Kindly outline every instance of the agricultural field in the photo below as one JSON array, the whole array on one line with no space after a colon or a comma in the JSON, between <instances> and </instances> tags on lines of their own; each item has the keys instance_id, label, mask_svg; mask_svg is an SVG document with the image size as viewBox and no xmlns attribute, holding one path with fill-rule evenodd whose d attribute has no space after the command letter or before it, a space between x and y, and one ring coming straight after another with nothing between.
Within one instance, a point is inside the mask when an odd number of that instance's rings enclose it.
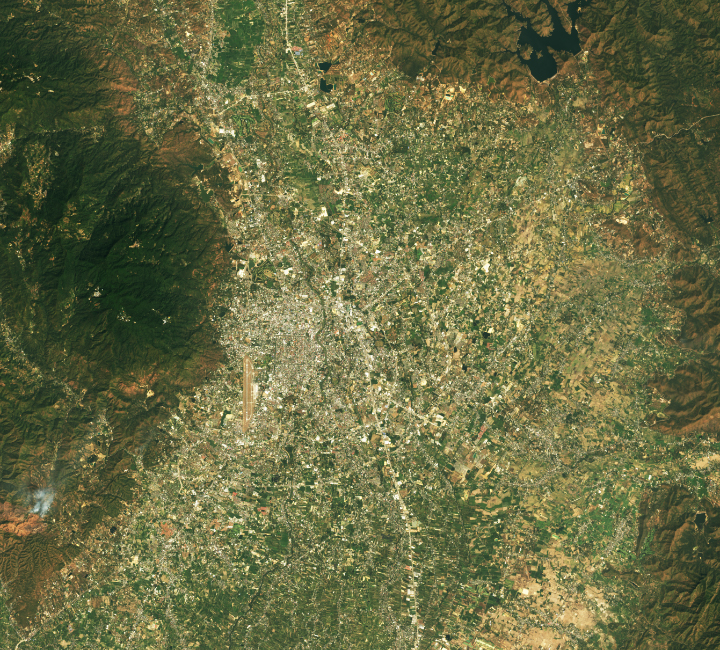
<instances>
[{"instance_id":1,"label":"agricultural field","mask_svg":"<svg viewBox=\"0 0 720 650\"><path fill-rule=\"evenodd\" d=\"M603 52L625 42L605 3L544 3L526 23L540 36L558 19L579 50L556 53L557 74L540 82L531 75L540 50L495 51L491 37L517 43L528 6L366 5L255 1L71 3L50 7L17 5L3 27L6 42L25 43L3 76L0 156L2 320L1 368L0 648L397 649L656 649L717 647L718 414L715 365L716 203L688 207L711 183L700 172L694 194L674 169L690 175L711 152L714 96L702 63L692 64L693 110L661 119L657 102L671 102L665 74L651 68L653 126L642 132L644 91ZM66 27L36 52L31 44L60 20ZM686 34L685 21L662 8L672 33ZM712 58L712 31L702 55Z\"/></svg>"}]
</instances>

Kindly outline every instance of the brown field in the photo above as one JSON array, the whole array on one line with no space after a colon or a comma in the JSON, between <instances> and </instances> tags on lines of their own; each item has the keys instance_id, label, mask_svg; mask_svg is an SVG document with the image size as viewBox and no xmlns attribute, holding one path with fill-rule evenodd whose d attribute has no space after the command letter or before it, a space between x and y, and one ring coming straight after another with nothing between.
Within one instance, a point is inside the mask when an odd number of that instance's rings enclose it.
<instances>
[{"instance_id":1,"label":"brown field","mask_svg":"<svg viewBox=\"0 0 720 650\"><path fill-rule=\"evenodd\" d=\"M243 432L247 432L254 413L253 375L253 363L249 356L245 356L243 363Z\"/></svg>"}]
</instances>

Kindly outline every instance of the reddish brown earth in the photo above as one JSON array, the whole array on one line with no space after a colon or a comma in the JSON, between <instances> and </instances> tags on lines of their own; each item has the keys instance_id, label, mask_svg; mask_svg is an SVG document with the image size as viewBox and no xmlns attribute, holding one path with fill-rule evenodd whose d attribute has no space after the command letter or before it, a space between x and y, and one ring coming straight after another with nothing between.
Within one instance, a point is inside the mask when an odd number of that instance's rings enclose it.
<instances>
[{"instance_id":1,"label":"reddish brown earth","mask_svg":"<svg viewBox=\"0 0 720 650\"><path fill-rule=\"evenodd\" d=\"M683 311L686 319L677 345L698 352L696 360L676 370L671 377L659 377L652 383L671 403L658 427L664 432L685 435L704 431L717 434L716 416L720 405L720 385L718 381L716 299L718 278L715 270L717 229L720 218L720 139L716 136L720 118L720 94L716 82L720 61L720 10L715 3L699 2L680 7L668 2L649 2L645 0L620 4L606 0L596 0L584 11L581 32L607 106L623 110L622 126L643 156L643 163L655 203L677 243L678 270L669 278L670 305Z\"/></svg>"},{"instance_id":2,"label":"reddish brown earth","mask_svg":"<svg viewBox=\"0 0 720 650\"><path fill-rule=\"evenodd\" d=\"M6 502L0 508L0 531L19 537L25 537L34 533L41 533L45 531L47 527L42 518L38 514L30 513L23 509Z\"/></svg>"},{"instance_id":3,"label":"reddish brown earth","mask_svg":"<svg viewBox=\"0 0 720 650\"><path fill-rule=\"evenodd\" d=\"M3 289L3 345L0 350L0 436L2 443L0 493L0 579L10 596L15 618L24 626L33 620L47 580L79 552L90 529L120 512L135 497L134 460L141 453L146 466L160 462L172 440L158 430L181 395L209 377L224 359L210 315L228 262L227 235L214 207L197 191L194 175L223 202L224 172L192 117L181 110L193 91L188 78L140 3L121 8L105 3L74 3L69 0L52 6L61 19L30 6L13 7L14 19L0 25L0 41L13 45L3 83L0 114L7 123L31 115L17 131L11 154L1 159L2 195L7 204L0 240L0 278ZM178 104L158 106L158 123L153 130L143 127L144 97L151 80L172 89ZM45 517L27 513L34 489L53 486L56 499ZM31 93L18 81L27 70L40 77L54 92Z\"/></svg>"},{"instance_id":4,"label":"reddish brown earth","mask_svg":"<svg viewBox=\"0 0 720 650\"><path fill-rule=\"evenodd\" d=\"M599 227L600 235L623 256L656 257L667 255L674 266L666 279L666 306L676 311L681 323L679 337L667 343L692 353L692 360L666 374L656 375L648 387L670 403L654 426L665 435L687 437L698 435L716 440L720 429L720 289L718 241L720 218L720 92L716 83L720 72L720 5L706 0L691 3L645 0L593 0L582 12L578 25L581 45L601 94L604 120L613 120L638 153L649 185L646 189L663 223L643 223L615 214ZM423 75L448 82L475 82L519 100L532 93L546 98L561 77L575 74L581 57L558 56L559 77L541 85L534 81L513 52L520 25L509 18L501 1L451 3L440 1L367 0L314 5L318 32L331 45L361 33L377 42L382 57L390 57L407 76ZM679 487L663 486L645 496L639 521L638 554L644 548L645 573L639 578L633 573L615 572L614 577L641 581L641 602L632 605L634 626L615 632L620 649L687 648L713 649L720 646L720 513L717 504ZM536 32L547 30L547 12L542 3L511 2L512 9L530 17ZM706 511L706 523L699 527L695 522L696 511ZM589 184L581 189L589 196L599 196L599 189ZM562 16L567 3L552 2ZM591 144L602 149L602 140Z\"/></svg>"},{"instance_id":5,"label":"reddish brown earth","mask_svg":"<svg viewBox=\"0 0 720 650\"><path fill-rule=\"evenodd\" d=\"M511 96L525 97L532 85L528 73L514 52L522 24L510 17L504 4L498 0L486 0L475 2L448 3L443 0L408 3L399 0L369 1L364 2L310 3L319 32L339 40L360 33L377 43L379 52L384 57L389 55L397 66L411 78L421 74L429 74L446 81L479 82L486 86L491 85ZM544 8L530 7L525 3L514 1L512 7L528 16L536 28L542 30L550 18Z\"/></svg>"},{"instance_id":6,"label":"reddish brown earth","mask_svg":"<svg viewBox=\"0 0 720 650\"><path fill-rule=\"evenodd\" d=\"M720 220L720 137L720 94L716 82L720 67L720 10L714 3L700 2L678 9L673 3L644 0L628 3L598 0L585 7L578 22L580 40L609 113L622 116L617 125L639 150L652 199L675 243L681 268L669 279L670 305L685 311L687 321L678 345L700 351L700 359L677 370L672 377L659 377L651 384L672 401L665 420L658 426L665 432L683 435L704 430L716 432L715 414L720 410L716 325L713 318L717 276L713 266L691 268L704 252L714 258ZM543 93L548 84L537 84L515 54L521 23L507 16L506 4L497 0L470 3L371 1L316 4L317 30L331 43L361 33L376 43L383 57L388 56L409 76L430 75L443 81L476 82L520 100L530 93ZM649 256L661 255L673 243L656 239L654 224L621 224L613 217L602 229L607 241L629 254ZM550 27L546 5L519 2L508 3L512 10L528 18L535 31L544 35ZM557 53L559 78L575 74L578 63L572 55ZM552 2L565 23L569 24L566 2Z\"/></svg>"},{"instance_id":7,"label":"reddish brown earth","mask_svg":"<svg viewBox=\"0 0 720 650\"><path fill-rule=\"evenodd\" d=\"M717 648L717 640L720 633L720 508L710 500L697 498L684 488L665 486L646 494L640 509L637 553L645 546L650 552L642 574L633 576L644 588L638 610L640 621L627 638L624 647L640 650L683 647L710 650Z\"/></svg>"}]
</instances>

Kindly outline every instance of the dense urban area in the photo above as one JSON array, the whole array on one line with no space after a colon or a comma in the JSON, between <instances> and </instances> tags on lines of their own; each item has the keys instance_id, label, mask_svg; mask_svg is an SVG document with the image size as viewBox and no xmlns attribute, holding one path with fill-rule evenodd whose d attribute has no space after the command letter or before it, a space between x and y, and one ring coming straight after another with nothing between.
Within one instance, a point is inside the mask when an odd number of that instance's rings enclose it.
<instances>
[{"instance_id":1,"label":"dense urban area","mask_svg":"<svg viewBox=\"0 0 720 650\"><path fill-rule=\"evenodd\" d=\"M716 584L708 575L716 559L719 442L712 408L676 433L665 424L678 415L666 378L700 358L700 349L676 344L686 338L687 308L670 299L667 281L694 265L716 274L714 244L690 239L681 255L670 254L678 240L648 177L645 152L663 124L641 144L626 130L627 107L607 100L586 48L560 62L561 73L542 85L518 74L515 58L505 79L456 79L439 69L399 67L392 49L347 11L326 24L327 6L284 1L138 2L94 6L87 39L117 61L109 76L119 112L159 154L147 164L186 175L190 209L223 226L225 240L197 256L211 272L178 255L171 265L188 271L174 286L209 277L195 292L214 296L197 318L218 350L197 363L190 350L206 338L187 338L177 370L202 380L174 385L154 366L88 410L88 420L63 457L75 476L72 494L58 471L38 479L29 520L9 509L0 529L18 539L41 537L47 529L75 549L56 561L36 585L17 596L4 567L1 648L483 649L712 648ZM107 464L118 450L114 395L130 395L125 411L152 416L152 433L124 437L122 462ZM27 146L24 191L38 207L46 197L44 149ZM169 254L140 235L122 235L123 255L152 260ZM663 539L704 577L691 584L674 574L656 540ZM141 339L160 337L185 315L158 305ZM28 377L50 372L23 352L19 337L4 319L4 336ZM106 309L125 328L146 327L125 297ZM22 127L6 128L0 163L24 146ZM687 613L665 620L662 607L671 580ZM102 120L73 113L87 139L107 137ZM36 7L58 21L77 19L74 3ZM101 302L110 292L100 279L88 285L84 300ZM6 222L22 261L24 221ZM80 408L83 382L68 380L63 391ZM27 85L54 92L41 70ZM60 457L49 445L40 455L45 468ZM700 140L711 132L712 119L694 127ZM102 478L107 468L124 487ZM177 237L168 226L158 237Z\"/></svg>"}]
</instances>

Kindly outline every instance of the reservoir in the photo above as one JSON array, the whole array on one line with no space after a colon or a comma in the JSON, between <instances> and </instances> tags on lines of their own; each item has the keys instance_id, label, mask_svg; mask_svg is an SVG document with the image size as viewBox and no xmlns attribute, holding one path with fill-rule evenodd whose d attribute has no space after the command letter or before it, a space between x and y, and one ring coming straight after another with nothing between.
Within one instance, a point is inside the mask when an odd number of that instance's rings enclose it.
<instances>
[{"instance_id":1,"label":"reservoir","mask_svg":"<svg viewBox=\"0 0 720 650\"><path fill-rule=\"evenodd\" d=\"M550 50L568 52L574 54L580 53L580 45L576 22L582 8L587 5L589 0L577 0L568 6L568 15L572 22L572 28L569 33L565 30L557 10L546 0L542 0L552 21L552 30L549 36L541 36L532 28L530 20L526 19L521 13L513 10L509 5L505 5L509 15L524 23L518 39L518 50L517 55L536 80L544 81L554 76L559 68ZM532 47L532 52L527 59L518 52L524 46Z\"/></svg>"}]
</instances>

